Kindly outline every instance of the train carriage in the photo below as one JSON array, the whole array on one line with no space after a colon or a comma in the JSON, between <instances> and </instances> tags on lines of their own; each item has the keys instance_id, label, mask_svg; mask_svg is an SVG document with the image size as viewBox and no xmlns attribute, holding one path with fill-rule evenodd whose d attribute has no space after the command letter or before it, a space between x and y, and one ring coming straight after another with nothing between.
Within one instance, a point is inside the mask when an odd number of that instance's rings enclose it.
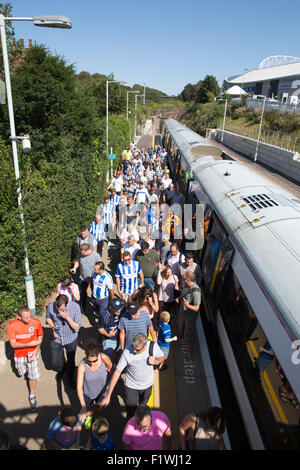
<instances>
[{"instance_id":1,"label":"train carriage","mask_svg":"<svg viewBox=\"0 0 300 470\"><path fill-rule=\"evenodd\" d=\"M209 234L199 255L199 260L203 273L203 302L208 316L218 334L249 440L253 449L299 448L300 355L298 345L300 334L300 296L298 286L300 275L300 199L240 162L223 160L219 148L178 122L170 119L164 122L164 144L168 151L173 178L180 183L185 192L187 202L192 194L204 207L204 227L205 235ZM275 355L266 354L268 367L259 375L254 365L261 362L258 357L262 348L267 345Z\"/></svg>"}]
</instances>

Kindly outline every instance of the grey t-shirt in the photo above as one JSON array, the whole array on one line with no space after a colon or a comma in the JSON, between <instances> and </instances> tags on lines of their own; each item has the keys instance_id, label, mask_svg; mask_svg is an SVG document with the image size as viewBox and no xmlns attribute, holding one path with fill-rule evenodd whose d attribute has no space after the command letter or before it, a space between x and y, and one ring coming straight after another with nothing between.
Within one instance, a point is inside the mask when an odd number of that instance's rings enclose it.
<instances>
[{"instance_id":1,"label":"grey t-shirt","mask_svg":"<svg viewBox=\"0 0 300 470\"><path fill-rule=\"evenodd\" d=\"M126 372L125 385L129 388L137 390L144 390L150 387L154 382L154 370L153 366L149 364L149 353L150 341L148 341L144 351L138 354L134 352L132 345L129 345L124 351L116 367L121 372L126 366ZM154 343L153 351L153 355L156 359L161 358L164 354L156 343Z\"/></svg>"},{"instance_id":2,"label":"grey t-shirt","mask_svg":"<svg viewBox=\"0 0 300 470\"><path fill-rule=\"evenodd\" d=\"M86 256L82 256L80 252L77 257L77 261L79 262L80 274L80 280L87 282L89 282L94 271L94 266L96 262L102 261L101 256L95 251L90 251L92 252L88 255Z\"/></svg>"},{"instance_id":3,"label":"grey t-shirt","mask_svg":"<svg viewBox=\"0 0 300 470\"><path fill-rule=\"evenodd\" d=\"M125 347L131 344L134 337L138 334L143 333L147 337L148 333L148 329L152 324L148 311L144 310L140 310L140 313L138 317L134 319L127 311L121 318L118 326L119 330L125 329Z\"/></svg>"}]
</instances>

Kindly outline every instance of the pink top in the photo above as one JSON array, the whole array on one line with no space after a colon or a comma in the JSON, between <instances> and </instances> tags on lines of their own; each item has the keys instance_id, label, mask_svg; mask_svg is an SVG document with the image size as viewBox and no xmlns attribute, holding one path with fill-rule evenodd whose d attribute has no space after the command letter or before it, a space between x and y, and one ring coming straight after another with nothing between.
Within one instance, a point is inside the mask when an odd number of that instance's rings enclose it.
<instances>
[{"instance_id":1,"label":"pink top","mask_svg":"<svg viewBox=\"0 0 300 470\"><path fill-rule=\"evenodd\" d=\"M173 302L174 300L174 291L175 285L178 281L178 277L177 276L173 274L169 279L165 279L162 275L162 281L160 287L159 285L158 299L159 301L168 302Z\"/></svg>"},{"instance_id":2,"label":"pink top","mask_svg":"<svg viewBox=\"0 0 300 470\"><path fill-rule=\"evenodd\" d=\"M127 423L123 432L122 440L125 444L130 445L132 450L162 450L163 437L166 432L170 429L170 422L168 418L164 413L157 411L152 411L152 422L150 428L145 432L141 431L136 422L136 418L132 417Z\"/></svg>"},{"instance_id":3,"label":"pink top","mask_svg":"<svg viewBox=\"0 0 300 470\"><path fill-rule=\"evenodd\" d=\"M62 287L60 282L57 287L57 291L59 294L63 294L67 296L69 301L76 301L72 292L71 287L65 288ZM79 294L79 289L77 284L73 283L72 283L74 287L74 291L78 294Z\"/></svg>"}]
</instances>

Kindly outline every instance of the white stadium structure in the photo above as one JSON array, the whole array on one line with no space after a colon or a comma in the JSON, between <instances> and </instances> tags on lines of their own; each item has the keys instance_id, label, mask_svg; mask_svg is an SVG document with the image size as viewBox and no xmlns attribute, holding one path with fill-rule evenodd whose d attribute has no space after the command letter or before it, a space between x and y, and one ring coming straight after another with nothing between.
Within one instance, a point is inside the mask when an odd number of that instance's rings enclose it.
<instances>
[{"instance_id":1,"label":"white stadium structure","mask_svg":"<svg viewBox=\"0 0 300 470\"><path fill-rule=\"evenodd\" d=\"M263 95L269 98L275 98L281 102L292 102L291 96L297 97L296 100L300 99L300 58L295 57L278 55L269 57L263 60L257 69L249 71L246 69L242 75L229 77L224 80L224 91L235 85L239 86L251 96L256 95Z\"/></svg>"}]
</instances>

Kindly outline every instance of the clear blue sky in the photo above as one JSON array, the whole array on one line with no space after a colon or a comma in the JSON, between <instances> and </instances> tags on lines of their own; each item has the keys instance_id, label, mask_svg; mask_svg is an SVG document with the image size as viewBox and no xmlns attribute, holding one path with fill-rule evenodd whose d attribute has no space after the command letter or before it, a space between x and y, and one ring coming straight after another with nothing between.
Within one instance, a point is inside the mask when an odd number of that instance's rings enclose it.
<instances>
[{"instance_id":1,"label":"clear blue sky","mask_svg":"<svg viewBox=\"0 0 300 470\"><path fill-rule=\"evenodd\" d=\"M133 0L126 1L116 0L105 1L97 0L12 0L13 15L22 17L49 14L57 14L69 17L73 25L72 30L57 30L34 27L31 22L14 22L16 38L24 38L26 46L29 39L47 45L52 52L64 57L68 64L74 64L77 72L84 71L107 74L114 72L116 79L127 80L129 87L136 83L159 89L168 94L179 94L187 83L195 83L207 74L215 75L220 84L226 76L243 73L246 66L250 70L256 68L261 60L268 56L281 54L299 57L300 4L299 0L287 0L278 4L272 0L254 0L247 2L232 0L216 0L211 2L198 0L153 0L149 2Z\"/></svg>"}]
</instances>

